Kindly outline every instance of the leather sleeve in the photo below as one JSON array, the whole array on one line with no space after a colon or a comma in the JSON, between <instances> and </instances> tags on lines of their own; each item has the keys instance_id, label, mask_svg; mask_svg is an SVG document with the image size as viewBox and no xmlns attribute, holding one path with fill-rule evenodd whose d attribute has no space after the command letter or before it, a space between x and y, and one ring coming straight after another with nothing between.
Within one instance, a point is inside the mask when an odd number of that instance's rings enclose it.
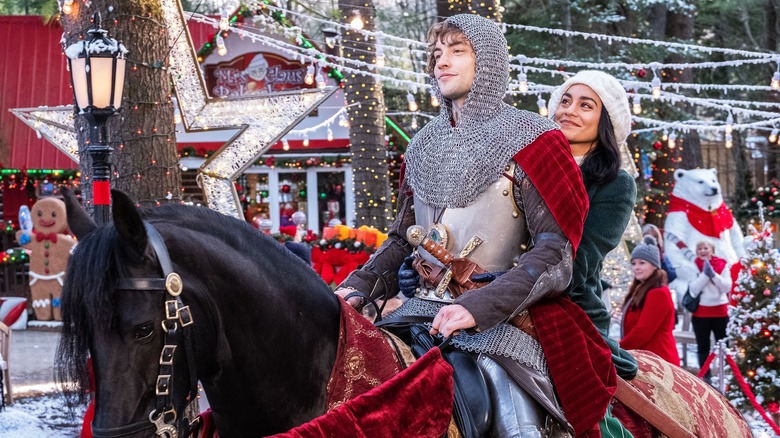
<instances>
[{"instance_id":1,"label":"leather sleeve","mask_svg":"<svg viewBox=\"0 0 780 438\"><path fill-rule=\"evenodd\" d=\"M571 280L572 264L572 250L571 245L544 202L538 191L527 176L522 176L519 193L522 199L516 199L517 204L523 206L529 232L532 239L532 247L520 257L516 266L486 286L469 292L456 299L454 303L462 305L470 312L475 319L479 330L485 331L523 311L542 298L561 295Z\"/></svg>"},{"instance_id":2,"label":"leather sleeve","mask_svg":"<svg viewBox=\"0 0 780 438\"><path fill-rule=\"evenodd\" d=\"M341 283L338 287L349 287L362 292L368 293L373 298L388 299L398 294L399 290L397 275L398 270L405 257L411 254L413 248L405 239L407 228L415 223L412 192L406 181L402 181L397 202L397 214L388 231L388 237L362 268L354 271Z\"/></svg>"}]
</instances>

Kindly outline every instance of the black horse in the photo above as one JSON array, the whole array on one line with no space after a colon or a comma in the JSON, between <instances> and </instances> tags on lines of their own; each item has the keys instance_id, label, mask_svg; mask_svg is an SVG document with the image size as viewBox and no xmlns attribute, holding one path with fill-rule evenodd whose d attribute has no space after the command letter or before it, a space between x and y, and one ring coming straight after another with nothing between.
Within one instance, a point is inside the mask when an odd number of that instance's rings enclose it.
<instances>
[{"instance_id":1,"label":"black horse","mask_svg":"<svg viewBox=\"0 0 780 438\"><path fill-rule=\"evenodd\" d=\"M66 387L72 383L84 402L90 383L87 361L91 358L96 382L93 433L95 437L153 436L155 432L187 433L187 423L181 417L199 379L212 407L214 421L220 437L266 436L322 420L327 409L328 384L338 352L341 312L339 299L311 268L283 247L243 222L203 208L174 205L138 210L124 193L113 191L113 223L97 228L69 191L65 191L69 228L80 239L69 262L62 298L63 330L58 352L58 378ZM683 426L695 436L749 436L749 425L724 397L686 372L647 352L633 351L640 364L640 373L630 384L672 416L672 426ZM450 411L435 410L445 420L443 429L432 414L420 415L420 406L452 406L440 401L452 397L451 369L446 363L436 380L420 373L415 384L396 378L376 388L406 398L379 416L375 405L356 403L384 436L441 436ZM623 408L620 421L631 421L633 433L652 430L645 420ZM391 352L375 361L393 361ZM428 362L419 360L426 367L441 357L440 353ZM343 424L342 418L331 419L331 426ZM391 433L407 427L418 432ZM407 377L417 364L404 371Z\"/></svg>"},{"instance_id":2,"label":"black horse","mask_svg":"<svg viewBox=\"0 0 780 438\"><path fill-rule=\"evenodd\" d=\"M281 432L319 416L326 410L326 388L337 350L340 309L338 299L314 271L272 239L260 233L246 223L204 208L170 205L152 209L136 209L132 201L120 192L113 192L113 224L97 228L70 193L66 193L69 226L80 240L71 258L62 294L63 330L58 352L58 380L75 383L85 401L84 390L90 386L86 362L91 356L97 387L94 396L96 409L92 425L95 436L152 436L152 420L182 413L196 378L201 381L211 406L215 423L221 436L261 436ZM184 288L180 296L172 298L156 279L165 278L159 255L144 220L161 234L175 272L180 275ZM185 318L173 323L164 317L179 310ZM175 350L163 351L163 344L179 344ZM182 328L187 319L196 322ZM171 332L178 336L172 343Z\"/></svg>"}]
</instances>

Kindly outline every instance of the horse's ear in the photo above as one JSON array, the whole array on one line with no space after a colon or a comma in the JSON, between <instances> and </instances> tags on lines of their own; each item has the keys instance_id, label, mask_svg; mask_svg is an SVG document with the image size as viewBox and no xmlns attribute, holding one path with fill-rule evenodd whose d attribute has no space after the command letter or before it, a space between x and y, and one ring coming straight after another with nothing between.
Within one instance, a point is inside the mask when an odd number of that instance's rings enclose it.
<instances>
[{"instance_id":1,"label":"horse's ear","mask_svg":"<svg viewBox=\"0 0 780 438\"><path fill-rule=\"evenodd\" d=\"M111 190L113 222L121 238L134 250L139 254L143 254L147 246L148 238L141 217L132 200L123 192L116 190Z\"/></svg>"},{"instance_id":2,"label":"horse's ear","mask_svg":"<svg viewBox=\"0 0 780 438\"><path fill-rule=\"evenodd\" d=\"M59 192L63 195L66 208L67 221L70 230L75 235L77 239L81 239L92 231L97 227L95 223L81 206L75 194L69 187L61 186Z\"/></svg>"}]
</instances>

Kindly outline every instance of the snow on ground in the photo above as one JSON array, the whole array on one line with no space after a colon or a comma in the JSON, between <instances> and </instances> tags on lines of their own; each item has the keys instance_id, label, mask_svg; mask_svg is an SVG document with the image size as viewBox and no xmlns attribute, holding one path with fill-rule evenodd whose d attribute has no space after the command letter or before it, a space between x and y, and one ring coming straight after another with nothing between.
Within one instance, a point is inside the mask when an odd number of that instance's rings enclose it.
<instances>
[{"instance_id":1,"label":"snow on ground","mask_svg":"<svg viewBox=\"0 0 780 438\"><path fill-rule=\"evenodd\" d=\"M4 410L0 410L0 438L63 438L78 437L81 430L81 423L85 407L71 412L67 406L62 396L56 393L37 396L15 399L13 404L6 406Z\"/></svg>"}]
</instances>

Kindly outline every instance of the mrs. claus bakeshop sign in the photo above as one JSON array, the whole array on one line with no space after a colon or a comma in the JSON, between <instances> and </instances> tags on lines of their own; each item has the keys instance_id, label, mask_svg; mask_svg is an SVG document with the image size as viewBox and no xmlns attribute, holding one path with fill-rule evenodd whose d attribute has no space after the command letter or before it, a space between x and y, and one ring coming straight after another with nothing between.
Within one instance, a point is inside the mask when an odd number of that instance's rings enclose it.
<instances>
[{"instance_id":1,"label":"mrs. claus bakeshop sign","mask_svg":"<svg viewBox=\"0 0 780 438\"><path fill-rule=\"evenodd\" d=\"M295 61L291 61L272 53L259 52L244 54L231 60L222 63L206 65L204 69L208 89L213 97L237 97L246 95L307 88L313 88L315 84L309 85L305 84L304 79L306 75L307 66Z\"/></svg>"}]
</instances>

